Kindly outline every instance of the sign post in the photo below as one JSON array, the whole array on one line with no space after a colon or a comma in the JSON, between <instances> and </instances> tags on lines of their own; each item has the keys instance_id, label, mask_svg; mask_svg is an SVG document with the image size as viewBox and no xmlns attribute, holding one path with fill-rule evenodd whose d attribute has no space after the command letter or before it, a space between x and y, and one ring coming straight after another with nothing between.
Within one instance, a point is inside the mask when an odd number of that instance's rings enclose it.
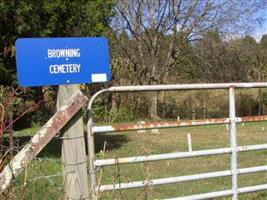
<instances>
[{"instance_id":1,"label":"sign post","mask_svg":"<svg viewBox=\"0 0 267 200\"><path fill-rule=\"evenodd\" d=\"M63 181L65 189L65 199L89 199L88 185L87 170L87 162L85 148L84 133L82 112L81 109L69 122L61 131L61 135L63 140L62 142L61 155L62 165L64 176ZM78 91L80 86L78 85L60 85L58 91L57 106L58 110L70 96L77 91Z\"/></svg>"},{"instance_id":2,"label":"sign post","mask_svg":"<svg viewBox=\"0 0 267 200\"><path fill-rule=\"evenodd\" d=\"M68 98L74 93L80 89L79 83L89 83L104 82L110 80L108 45L106 38L32 38L30 39L18 39L16 42L16 55L18 78L20 86L34 86L59 85L57 104L57 108L61 107ZM80 110L69 122L62 130L62 161L64 173L65 199L89 199L87 172L87 162L85 148L84 134L82 114Z\"/></svg>"}]
</instances>

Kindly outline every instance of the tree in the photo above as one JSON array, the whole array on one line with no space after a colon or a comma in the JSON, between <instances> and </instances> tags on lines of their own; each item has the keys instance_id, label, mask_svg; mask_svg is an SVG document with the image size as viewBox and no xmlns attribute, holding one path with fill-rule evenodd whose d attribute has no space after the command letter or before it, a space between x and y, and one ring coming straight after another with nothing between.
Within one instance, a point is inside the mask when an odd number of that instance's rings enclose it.
<instances>
[{"instance_id":1,"label":"tree","mask_svg":"<svg viewBox=\"0 0 267 200\"><path fill-rule=\"evenodd\" d=\"M257 59L259 47L254 38L248 36L238 39L227 41L223 41L217 32L208 32L202 36L202 40L198 41L194 47L195 53L198 59L197 67L199 72L199 76L202 81L213 82L240 82L251 81L251 70L257 68Z\"/></svg>"},{"instance_id":2,"label":"tree","mask_svg":"<svg viewBox=\"0 0 267 200\"><path fill-rule=\"evenodd\" d=\"M260 44L262 48L266 48L267 50L267 34L264 34L261 39L260 42Z\"/></svg>"},{"instance_id":3,"label":"tree","mask_svg":"<svg viewBox=\"0 0 267 200\"><path fill-rule=\"evenodd\" d=\"M136 79L135 84L158 84L167 83L169 75L177 69L177 66L181 66L182 58L187 53L183 48L185 44L200 38L201 34L209 30L218 30L222 32L232 33L238 29L246 27L250 25L254 18L252 14L264 6L264 2L260 1L237 1L224 0L220 1L208 0L158 0L154 1L142 0L130 0L128 1L118 1L115 8L116 15L111 25L114 30L119 34L123 29L128 34L131 42L130 46L125 46L116 35L118 45L127 57L132 62L131 66L134 72ZM157 95L150 95L150 110L149 108L150 117L157 118Z\"/></svg>"},{"instance_id":4,"label":"tree","mask_svg":"<svg viewBox=\"0 0 267 200\"><path fill-rule=\"evenodd\" d=\"M102 0L96 1L84 1L78 0L72 1L68 0L66 1L60 0L52 1L42 0L44 1L24 0L20 1L10 0L0 0L0 42L0 85L7 86L12 86L14 89L18 87L17 83L15 61L15 49L14 45L17 38L26 37L55 37L78 36L99 36L104 34L108 30L108 26L112 12L112 8L114 4L113 0L106 1ZM55 86L51 89L36 87L25 90L21 97L26 97L23 99L37 101L43 98L45 102L46 91L50 94L53 89L54 93L56 89Z\"/></svg>"},{"instance_id":5,"label":"tree","mask_svg":"<svg viewBox=\"0 0 267 200\"><path fill-rule=\"evenodd\" d=\"M260 81L266 81L267 79L267 36L266 34L262 36L259 47L257 61L257 67L254 74L258 75L256 79ZM259 114L263 114L265 110L266 109L264 109L267 104L267 94L265 90L259 88L258 92L259 110Z\"/></svg>"},{"instance_id":6,"label":"tree","mask_svg":"<svg viewBox=\"0 0 267 200\"><path fill-rule=\"evenodd\" d=\"M95 36L102 35L107 29L113 4L113 0L106 1L102 0L98 1L83 1L79 0L71 1L70 0L64 1L60 0L52 1L32 1L24 0L20 1L10 0L0 0L0 28L0 38L1 42L0 51L0 69L1 75L0 84L16 84L15 69L14 44L16 39L22 37L50 37L83 36Z\"/></svg>"},{"instance_id":7,"label":"tree","mask_svg":"<svg viewBox=\"0 0 267 200\"><path fill-rule=\"evenodd\" d=\"M198 60L197 64L194 68L198 68L198 73L199 77L202 81L209 82L245 82L249 81L258 82L266 81L266 76L267 52L265 47L264 49L264 37L260 44L256 42L256 41L253 37L247 36L236 39L223 41L220 37L218 33L208 32L203 36L202 40L197 42L194 47L195 55L197 56ZM258 95L254 105L257 109L257 114L263 114L264 110L264 106L266 101L266 93L263 92L263 89L258 88Z\"/></svg>"},{"instance_id":8,"label":"tree","mask_svg":"<svg viewBox=\"0 0 267 200\"><path fill-rule=\"evenodd\" d=\"M23 0L19 1L13 0L0 0L0 60L0 86L2 85L6 87L9 85L15 88L17 87L15 62L15 58L14 54L15 50L14 44L16 39L22 37L55 37L78 36L97 36L105 34L109 23L109 19L112 13L113 1L111 0L106 1L102 0L93 1L89 0L86 1L82 0L57 0L53 1L45 0L40 1L30 0ZM22 96L26 102L20 102L19 105L29 105L29 99L24 97L31 96L31 100L36 101L39 97L44 98L43 90L39 87L37 88L26 89ZM2 95L0 90L0 104L1 102L1 96L7 100L7 96ZM87 194L82 194L79 198L88 198ZM66 198L69 198L69 191L67 191ZM82 187L86 187L86 184L81 184ZM74 186L79 183L73 182ZM39 113L43 116L45 113ZM74 152L74 155L76 153L77 148ZM86 179L86 177L80 177Z\"/></svg>"},{"instance_id":9,"label":"tree","mask_svg":"<svg viewBox=\"0 0 267 200\"><path fill-rule=\"evenodd\" d=\"M201 40L195 43L194 48L194 52L197 57L198 60L195 67L198 71L197 76L199 80L206 82L225 82L229 81L229 78L231 80L232 73L228 73L230 68L225 59L227 56L227 50L226 45L222 40L218 32L213 32L211 31L204 34L203 35Z\"/></svg>"}]
</instances>

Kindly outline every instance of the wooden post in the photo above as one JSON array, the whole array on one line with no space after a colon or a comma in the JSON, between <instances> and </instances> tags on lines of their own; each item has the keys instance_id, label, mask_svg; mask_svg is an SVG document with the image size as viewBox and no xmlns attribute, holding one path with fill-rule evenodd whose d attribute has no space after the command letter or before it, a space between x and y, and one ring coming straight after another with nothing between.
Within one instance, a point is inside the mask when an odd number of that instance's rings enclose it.
<instances>
[{"instance_id":1,"label":"wooden post","mask_svg":"<svg viewBox=\"0 0 267 200\"><path fill-rule=\"evenodd\" d=\"M83 124L82 111L80 110L61 131L62 139L63 139L62 146L62 159L64 178L65 195L65 199L89 199L88 187L87 170L87 164L85 148L84 133ZM80 90L79 85L60 85L58 91L57 108L61 107L64 103L64 101L70 97L76 91Z\"/></svg>"},{"instance_id":2,"label":"wooden post","mask_svg":"<svg viewBox=\"0 0 267 200\"><path fill-rule=\"evenodd\" d=\"M85 103L88 99L78 90L72 97L68 99L65 103L53 116L31 139L22 149L10 162L9 164L5 166L4 170L0 173L0 194L8 187L12 180L20 174L30 162L48 143L69 121L81 108Z\"/></svg>"}]
</instances>

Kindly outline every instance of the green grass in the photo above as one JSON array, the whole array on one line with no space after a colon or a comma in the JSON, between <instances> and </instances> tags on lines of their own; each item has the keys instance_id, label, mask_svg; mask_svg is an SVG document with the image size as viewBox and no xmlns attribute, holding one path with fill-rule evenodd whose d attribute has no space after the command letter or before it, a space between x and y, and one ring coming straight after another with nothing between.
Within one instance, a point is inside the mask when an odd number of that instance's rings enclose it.
<instances>
[{"instance_id":1,"label":"green grass","mask_svg":"<svg viewBox=\"0 0 267 200\"><path fill-rule=\"evenodd\" d=\"M208 126L185 128L169 129L161 130L161 134L153 134L148 131L144 134L140 134L133 132L114 134L107 134L107 146L104 158L124 157L128 156L164 153L180 151L181 152L187 151L187 132L192 134L193 150L207 149L225 147L229 147L229 134L224 124L220 126ZM112 184L121 182L138 181L146 179L153 179L193 174L217 171L230 169L230 155L221 155L219 156L214 156L154 162L149 163L114 166L106 167L99 171L99 177L101 173L101 180L98 181L102 184ZM186 195L195 194L219 190L231 189L231 177L218 178L161 186L157 186L140 189L132 189L119 192L115 191L102 194L101 199L155 199L168 198ZM267 131L262 131L262 127L266 127L267 123L249 123L251 124L239 125L237 129L238 133L238 145L262 144L267 142ZM265 165L267 160L266 157L267 151L257 151L257 152L238 153L239 168L261 165ZM239 176L239 186L246 186L266 183L267 173L263 172ZM267 199L267 193L254 193L252 194L240 195L240 199ZM116 143L116 139L112 140L112 136L120 139L124 138L125 143L119 147L113 148ZM104 153L100 153L97 158L102 158ZM101 147L100 142L97 147Z\"/></svg>"},{"instance_id":2,"label":"green grass","mask_svg":"<svg viewBox=\"0 0 267 200\"><path fill-rule=\"evenodd\" d=\"M229 146L229 134L224 125L208 126L181 128L176 128L160 130L160 134L154 134L149 131L143 134L131 132L99 134L95 136L97 159L106 158L125 157L132 156L187 151L187 133L191 133L193 146L193 150L209 149ZM98 181L102 184L112 184L121 182L138 181L146 179L153 179L217 171L230 169L230 155L215 156L151 162L138 164L127 164L115 166L104 167L98 171ZM41 178L44 176L60 173L61 169L60 160L60 141L55 139L38 156L41 160L35 159L30 165L26 174L22 174L17 180L15 185L16 195L22 199L63 199L63 185L61 176L46 178ZM149 187L119 191L115 191L103 193L99 198L104 199L160 199L227 189L231 189L231 177L225 177L223 178L217 178L160 186ZM243 126L240 123L237 128L239 145L247 145L267 143L267 122L259 123L248 123ZM257 151L253 152L244 152L238 154L238 168L266 165L267 157L267 151ZM239 176L239 187L266 183L267 176L266 172L257 173ZM259 192L239 196L240 200L253 199L267 199L267 192ZM17 132L17 140L28 138L31 131L35 133L35 129ZM106 140L106 152L101 151ZM26 176L26 186L22 187ZM230 199L228 196L223 199Z\"/></svg>"}]
</instances>

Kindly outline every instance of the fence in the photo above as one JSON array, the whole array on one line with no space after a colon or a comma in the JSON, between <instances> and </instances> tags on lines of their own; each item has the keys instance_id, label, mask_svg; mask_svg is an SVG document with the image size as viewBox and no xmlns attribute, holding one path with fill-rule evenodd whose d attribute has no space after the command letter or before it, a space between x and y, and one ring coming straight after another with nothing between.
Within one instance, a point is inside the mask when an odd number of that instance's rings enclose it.
<instances>
[{"instance_id":1,"label":"fence","mask_svg":"<svg viewBox=\"0 0 267 200\"><path fill-rule=\"evenodd\" d=\"M259 166L237 169L237 153L240 152L262 150L267 150L267 144L243 146L237 146L236 123L258 121L267 121L267 116L245 117L236 117L235 110L235 88L267 88L267 83L222 83L220 84L189 84L167 85L135 86L123 86L113 87L99 91L90 100L88 106L89 115L88 122L88 132L89 170L91 182L92 199L96 199L101 192L142 187L178 183L181 182L231 176L232 188L233 189L180 197L170 199L188 200L203 199L227 196L232 196L233 200L238 200L238 194L258 191L267 189L267 184L238 188L238 175L258 172L267 171L267 165L263 166ZM117 126L100 126L102 127L93 126L92 107L94 100L101 94L108 92L136 92L159 91L182 90L196 90L199 89L229 89L229 118L225 118L202 120L193 120L170 122L153 122L138 124L132 124ZM230 142L230 147L185 152L181 152L143 156L129 157L111 159L95 160L94 133L100 133L146 129L175 127L208 125L210 124L229 124ZM177 159L195 157L217 155L221 154L231 154L231 169L229 170L198 174L149 180L131 182L108 185L97 185L96 176L97 168L111 165L115 165L156 161L171 159Z\"/></svg>"},{"instance_id":2,"label":"fence","mask_svg":"<svg viewBox=\"0 0 267 200\"><path fill-rule=\"evenodd\" d=\"M16 177L25 169L26 169L28 165L31 161L48 143L74 116L81 108L87 100L87 99L80 91L76 91L67 101L66 100L64 105L59 108L58 110L50 119L29 141L15 156L3 169L0 174L0 196L3 191L7 189L14 179Z\"/></svg>"}]
</instances>

